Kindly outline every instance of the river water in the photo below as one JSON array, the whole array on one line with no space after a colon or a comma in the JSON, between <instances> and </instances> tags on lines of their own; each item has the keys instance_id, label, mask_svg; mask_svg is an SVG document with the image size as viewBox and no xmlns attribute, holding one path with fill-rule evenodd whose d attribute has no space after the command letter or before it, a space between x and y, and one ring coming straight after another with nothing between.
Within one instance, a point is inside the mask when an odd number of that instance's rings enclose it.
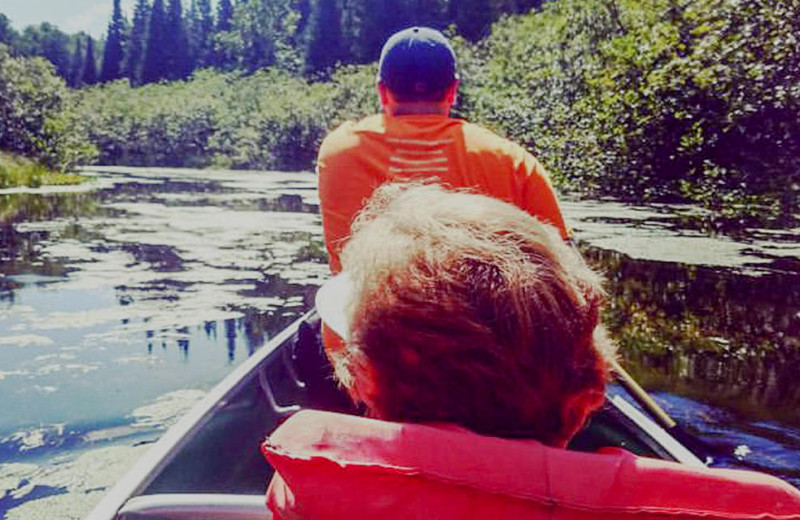
<instances>
[{"instance_id":1,"label":"river water","mask_svg":"<svg viewBox=\"0 0 800 520\"><path fill-rule=\"evenodd\" d=\"M0 190L0 456L0 518L81 518L159 435L236 365L309 308L315 289L327 276L314 175L307 173L207 171L97 167L85 172L92 180L80 186L56 190ZM607 321L621 345L630 370L685 427L719 449L716 465L751 467L767 471L800 486L800 276L800 230L739 229L735 234L717 235L714 216L688 206L633 207L614 202L566 201L563 209L586 256L610 278Z\"/></svg>"}]
</instances>

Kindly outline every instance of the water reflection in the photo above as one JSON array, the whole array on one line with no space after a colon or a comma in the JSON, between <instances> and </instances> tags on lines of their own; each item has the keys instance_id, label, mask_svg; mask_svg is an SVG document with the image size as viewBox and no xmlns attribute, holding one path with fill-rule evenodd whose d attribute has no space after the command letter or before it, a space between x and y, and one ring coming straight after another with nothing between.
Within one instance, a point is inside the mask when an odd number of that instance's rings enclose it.
<instances>
[{"instance_id":1,"label":"water reflection","mask_svg":"<svg viewBox=\"0 0 800 520\"><path fill-rule=\"evenodd\" d=\"M777 418L800 426L800 385L796 384L800 366L800 273L774 272L757 276L735 270L633 259L618 252L584 246L584 253L591 263L605 271L610 279L610 298L605 320L640 380L651 387L662 388L688 395L757 417Z\"/></svg>"},{"instance_id":2,"label":"water reflection","mask_svg":"<svg viewBox=\"0 0 800 520\"><path fill-rule=\"evenodd\" d=\"M228 372L229 366L242 362L305 311L299 305L294 311L266 312L249 312L240 317L206 322L198 325L145 330L138 333L129 332L128 348L118 349L107 358L96 352L87 352L88 358L102 364L102 370L82 374L81 379L107 396L121 391L133 393L126 380L118 384L113 381L130 371L140 386L146 382L146 393L153 396L168 393L172 387L188 384L192 387L209 388ZM13 413L16 405L36 408L27 424L0 423L0 464L28 459L66 450L75 450L132 436L137 438L143 434L152 435L162 430L162 424L156 425L156 430L132 426L137 419L126 412L137 405L136 399L121 399L125 409L105 417L100 413L92 420L92 404L88 403L88 419L70 420L73 414L80 415L71 399L89 398L82 387L84 381L70 382L60 374L67 366L53 363L60 355L53 355L46 374L60 386L53 395L29 396L27 402L7 402L7 411ZM24 379L43 377L30 373L7 374L8 382L25 388ZM39 400L56 400L58 409L67 408L66 412L49 412L40 405ZM221 364L215 351L224 351L227 363ZM76 362L79 358L67 357L65 363ZM177 368L191 360L191 367ZM145 357L139 354L144 346ZM79 388L69 388L75 383Z\"/></svg>"}]
</instances>

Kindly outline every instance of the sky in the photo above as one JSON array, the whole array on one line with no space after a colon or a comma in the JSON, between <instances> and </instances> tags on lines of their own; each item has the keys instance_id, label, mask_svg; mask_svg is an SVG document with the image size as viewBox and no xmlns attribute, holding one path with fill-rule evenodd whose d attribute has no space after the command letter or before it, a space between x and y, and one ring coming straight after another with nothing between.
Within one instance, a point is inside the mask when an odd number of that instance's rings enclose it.
<instances>
[{"instance_id":1,"label":"sky","mask_svg":"<svg viewBox=\"0 0 800 520\"><path fill-rule=\"evenodd\" d=\"M113 0L0 0L0 13L7 15L15 29L21 30L30 25L37 25L42 22L49 22L57 26L63 31L69 34L84 31L95 37L100 37L105 34L113 7ZM122 0L123 10L130 20L135 0Z\"/></svg>"}]
</instances>

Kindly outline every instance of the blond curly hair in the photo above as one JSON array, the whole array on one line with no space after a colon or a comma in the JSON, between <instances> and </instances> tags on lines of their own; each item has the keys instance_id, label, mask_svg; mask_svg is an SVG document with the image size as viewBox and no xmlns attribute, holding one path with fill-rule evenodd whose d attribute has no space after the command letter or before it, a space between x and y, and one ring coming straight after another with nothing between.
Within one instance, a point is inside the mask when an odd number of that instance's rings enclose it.
<instances>
[{"instance_id":1,"label":"blond curly hair","mask_svg":"<svg viewBox=\"0 0 800 520\"><path fill-rule=\"evenodd\" d=\"M350 310L350 339L345 349L331 354L337 378L356 401L363 402L371 415L386 420L420 422L451 422L488 435L535 438L551 445L563 445L581 428L589 414L602 404L608 373L606 360L616 354L598 319L604 295L601 278L586 265L580 255L561 239L557 231L509 203L466 191L451 191L437 184L401 183L379 187L357 219L342 255L344 271L349 273L354 291Z\"/></svg>"}]
</instances>

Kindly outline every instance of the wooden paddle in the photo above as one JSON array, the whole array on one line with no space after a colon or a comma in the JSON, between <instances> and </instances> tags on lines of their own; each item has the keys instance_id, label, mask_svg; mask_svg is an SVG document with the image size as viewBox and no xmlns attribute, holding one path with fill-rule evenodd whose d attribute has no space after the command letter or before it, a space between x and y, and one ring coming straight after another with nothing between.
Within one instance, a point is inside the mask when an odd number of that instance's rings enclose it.
<instances>
[{"instance_id":1,"label":"wooden paddle","mask_svg":"<svg viewBox=\"0 0 800 520\"><path fill-rule=\"evenodd\" d=\"M656 422L679 442L692 452L706 464L713 462L716 449L701 439L685 430L647 393L619 363L615 358L608 361L615 379Z\"/></svg>"}]
</instances>

